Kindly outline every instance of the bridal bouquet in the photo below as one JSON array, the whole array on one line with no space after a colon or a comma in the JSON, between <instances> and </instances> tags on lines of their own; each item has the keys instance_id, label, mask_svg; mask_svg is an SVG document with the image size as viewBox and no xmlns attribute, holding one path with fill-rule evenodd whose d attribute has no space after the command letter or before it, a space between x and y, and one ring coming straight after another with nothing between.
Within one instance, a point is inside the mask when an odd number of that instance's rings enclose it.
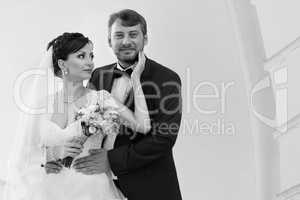
<instances>
[{"instance_id":1,"label":"bridal bouquet","mask_svg":"<svg viewBox=\"0 0 300 200\"><path fill-rule=\"evenodd\" d=\"M88 137L95 134L102 134L105 136L109 134L115 133L118 131L120 124L119 114L113 106L111 107L102 107L103 104L97 102L95 105L91 105L86 108L82 108L77 112L75 116L75 120L81 120L81 122L83 129L84 135Z\"/></svg>"},{"instance_id":2,"label":"bridal bouquet","mask_svg":"<svg viewBox=\"0 0 300 200\"><path fill-rule=\"evenodd\" d=\"M120 116L117 110L117 107L114 101L108 92L101 91L101 96L97 95L96 101L90 103L89 106L79 109L75 115L75 120L80 120L83 132L83 134L76 139L80 144L84 144L88 137L97 134L102 134L103 136L101 147L103 147L103 145L107 136L118 133L120 125ZM63 159L62 164L67 167L70 167L73 160L72 156Z\"/></svg>"}]
</instances>

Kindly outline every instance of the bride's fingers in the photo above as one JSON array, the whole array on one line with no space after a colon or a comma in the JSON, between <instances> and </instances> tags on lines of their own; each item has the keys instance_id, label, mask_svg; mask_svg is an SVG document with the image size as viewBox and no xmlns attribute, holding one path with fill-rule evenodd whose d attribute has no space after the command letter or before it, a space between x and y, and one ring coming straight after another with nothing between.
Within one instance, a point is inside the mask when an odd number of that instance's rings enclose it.
<instances>
[{"instance_id":1,"label":"bride's fingers","mask_svg":"<svg viewBox=\"0 0 300 200\"><path fill-rule=\"evenodd\" d=\"M61 165L55 162L47 162L45 165L45 167L55 169L60 169L63 167Z\"/></svg>"},{"instance_id":2,"label":"bride's fingers","mask_svg":"<svg viewBox=\"0 0 300 200\"><path fill-rule=\"evenodd\" d=\"M45 168L46 173L58 173L62 170L59 168L60 169L56 168L58 169L54 168L56 169L52 168Z\"/></svg>"},{"instance_id":3,"label":"bride's fingers","mask_svg":"<svg viewBox=\"0 0 300 200\"><path fill-rule=\"evenodd\" d=\"M141 51L139 51L138 56L138 60L139 62L142 61L142 56L143 52Z\"/></svg>"},{"instance_id":4,"label":"bride's fingers","mask_svg":"<svg viewBox=\"0 0 300 200\"><path fill-rule=\"evenodd\" d=\"M47 173L56 173L60 172L62 168L45 168Z\"/></svg>"},{"instance_id":5,"label":"bride's fingers","mask_svg":"<svg viewBox=\"0 0 300 200\"><path fill-rule=\"evenodd\" d=\"M66 152L63 157L69 157L67 156L72 157L73 157L73 158L79 155L81 153L73 152Z\"/></svg>"},{"instance_id":6,"label":"bride's fingers","mask_svg":"<svg viewBox=\"0 0 300 200\"><path fill-rule=\"evenodd\" d=\"M143 51L139 51L139 61L143 61L145 58L144 52Z\"/></svg>"},{"instance_id":7,"label":"bride's fingers","mask_svg":"<svg viewBox=\"0 0 300 200\"><path fill-rule=\"evenodd\" d=\"M146 58L145 60L145 56L143 52L144 51L139 51L138 60L138 66L142 68L144 67L145 62Z\"/></svg>"},{"instance_id":8,"label":"bride's fingers","mask_svg":"<svg viewBox=\"0 0 300 200\"><path fill-rule=\"evenodd\" d=\"M68 148L64 150L63 157L69 157L67 156L74 157L80 154L81 152L82 154L82 150L80 149L70 148Z\"/></svg>"},{"instance_id":9,"label":"bride's fingers","mask_svg":"<svg viewBox=\"0 0 300 200\"><path fill-rule=\"evenodd\" d=\"M76 153L66 153L64 157L73 157L73 158L77 156L78 155L80 154Z\"/></svg>"},{"instance_id":10,"label":"bride's fingers","mask_svg":"<svg viewBox=\"0 0 300 200\"><path fill-rule=\"evenodd\" d=\"M71 148L75 148L82 149L83 147L83 145L76 142L68 142L64 144L66 145L64 146Z\"/></svg>"},{"instance_id":11,"label":"bride's fingers","mask_svg":"<svg viewBox=\"0 0 300 200\"><path fill-rule=\"evenodd\" d=\"M66 148L65 152L66 151L68 153L81 153L82 151L82 149L74 148Z\"/></svg>"},{"instance_id":12,"label":"bride's fingers","mask_svg":"<svg viewBox=\"0 0 300 200\"><path fill-rule=\"evenodd\" d=\"M140 76L144 69L145 65L145 61L146 59L144 54L143 51L139 51L138 58L138 62L131 76L131 78L135 76L136 75Z\"/></svg>"},{"instance_id":13,"label":"bride's fingers","mask_svg":"<svg viewBox=\"0 0 300 200\"><path fill-rule=\"evenodd\" d=\"M53 173L57 173L56 174L60 172L62 168L62 166L54 162L49 162L45 164L45 170L47 174Z\"/></svg>"}]
</instances>

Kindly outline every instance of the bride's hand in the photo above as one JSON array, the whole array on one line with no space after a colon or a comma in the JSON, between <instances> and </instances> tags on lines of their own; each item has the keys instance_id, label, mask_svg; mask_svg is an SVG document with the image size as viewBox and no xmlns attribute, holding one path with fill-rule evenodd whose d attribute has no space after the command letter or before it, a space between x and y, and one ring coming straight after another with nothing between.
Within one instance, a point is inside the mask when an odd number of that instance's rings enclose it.
<instances>
[{"instance_id":1,"label":"bride's hand","mask_svg":"<svg viewBox=\"0 0 300 200\"><path fill-rule=\"evenodd\" d=\"M45 170L47 174L52 174L50 173L57 174L61 171L63 167L59 162L54 161L50 161L46 163L44 167L45 167Z\"/></svg>"},{"instance_id":2,"label":"bride's hand","mask_svg":"<svg viewBox=\"0 0 300 200\"><path fill-rule=\"evenodd\" d=\"M140 50L138 57L138 62L135 67L131 75L131 79L134 81L139 81L142 73L144 71L146 59L145 55L142 50L141 52Z\"/></svg>"},{"instance_id":3,"label":"bride's hand","mask_svg":"<svg viewBox=\"0 0 300 200\"><path fill-rule=\"evenodd\" d=\"M80 154L82 152L83 146L82 144L81 144L77 141L73 139L68 141L63 145L62 154L62 156L60 157L64 158L69 157L73 157L73 158Z\"/></svg>"}]
</instances>

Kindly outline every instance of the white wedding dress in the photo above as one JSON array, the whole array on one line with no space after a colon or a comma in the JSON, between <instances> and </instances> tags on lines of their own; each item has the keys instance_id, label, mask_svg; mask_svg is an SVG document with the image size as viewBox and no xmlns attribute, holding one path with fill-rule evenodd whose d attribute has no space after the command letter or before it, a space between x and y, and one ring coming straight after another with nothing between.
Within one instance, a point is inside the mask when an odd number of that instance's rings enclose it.
<instances>
[{"instance_id":1,"label":"white wedding dress","mask_svg":"<svg viewBox=\"0 0 300 200\"><path fill-rule=\"evenodd\" d=\"M62 129L57 125L49 120L49 116L45 115L31 116L25 118L23 134L18 141L18 149L14 154L9 167L9 174L6 187L4 193L4 200L110 200L125 199L121 193L114 184L110 173L104 174L86 175L77 172L73 169L63 168L61 172L57 174L46 174L44 168L40 165L45 162L45 145L53 149L55 155L55 148L68 139L82 134L82 129L79 121L69 121L66 128ZM99 148L103 139L101 134L88 137L84 145L83 151L77 158L88 155L88 150L91 149ZM87 98L93 101L103 94L107 95L107 92L103 91L98 92L94 91L88 93ZM116 135L107 138L105 148L109 149L112 148ZM76 111L75 106L69 105L69 119L73 119ZM114 102L112 97L108 99L110 104Z\"/></svg>"}]
</instances>

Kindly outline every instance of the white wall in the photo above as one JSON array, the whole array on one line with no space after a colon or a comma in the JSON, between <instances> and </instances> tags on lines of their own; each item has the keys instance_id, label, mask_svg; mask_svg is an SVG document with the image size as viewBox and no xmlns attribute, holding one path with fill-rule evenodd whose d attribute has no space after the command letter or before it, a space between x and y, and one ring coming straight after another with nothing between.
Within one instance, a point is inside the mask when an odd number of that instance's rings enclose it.
<instances>
[{"instance_id":1,"label":"white wall","mask_svg":"<svg viewBox=\"0 0 300 200\"><path fill-rule=\"evenodd\" d=\"M252 0L257 7L259 19L260 20L262 35L263 35L264 43L268 58L274 54L284 47L289 43L295 39L300 36L300 27L297 23L300 16L299 9L300 5L300 1L290 0Z\"/></svg>"},{"instance_id":2,"label":"white wall","mask_svg":"<svg viewBox=\"0 0 300 200\"><path fill-rule=\"evenodd\" d=\"M98 1L44 1L32 0L20 2L11 1L1 7L0 18L1 30L0 37L2 65L2 74L0 88L3 94L0 103L2 113L0 117L2 127L0 145L0 177L4 177L5 171L3 166L8 157L7 152L11 145L17 110L13 100L12 90L14 81L21 72L37 64L47 42L57 35L65 31L79 31L90 37L95 42L95 60L97 67L115 60L107 45L106 28L108 16L111 12L124 8L133 8L140 12L146 17L149 27L149 44L146 50L147 55L168 66L180 74L183 84L184 112L181 130L175 149L175 157L182 191L184 199L208 199L253 200L255 195L255 187L254 154L253 139L250 133L250 127L244 79L238 54L237 43L226 0L146 1L133 0L125 2L120 0L109 3L105 3ZM207 95L218 94L218 98L207 99L203 97L193 100L194 91L198 95ZM212 114L204 114L198 108L217 111ZM222 129L224 125L224 134L218 133L217 127ZM214 128L211 132L207 132L208 125ZM222 90L222 84L229 87ZM203 85L205 81L212 83Z\"/></svg>"},{"instance_id":3,"label":"white wall","mask_svg":"<svg viewBox=\"0 0 300 200\"><path fill-rule=\"evenodd\" d=\"M297 23L300 16L299 11L300 2L292 0L275 0L277 1L267 0L262 1L258 0L254 0L257 7L265 46L268 58L272 56L300 36L300 28ZM298 125L286 133L281 134L284 135L278 139L280 154L280 188L281 192L290 188L300 183L300 177L299 168L300 164L299 157L300 153L299 144L299 125ZM283 67L287 67L288 83L284 86L288 88L287 93L288 97L287 102L288 113L287 118L291 119L300 113L299 76L300 71L299 66L300 59L299 54L299 49L294 48L291 54L288 54L280 65Z\"/></svg>"}]
</instances>

